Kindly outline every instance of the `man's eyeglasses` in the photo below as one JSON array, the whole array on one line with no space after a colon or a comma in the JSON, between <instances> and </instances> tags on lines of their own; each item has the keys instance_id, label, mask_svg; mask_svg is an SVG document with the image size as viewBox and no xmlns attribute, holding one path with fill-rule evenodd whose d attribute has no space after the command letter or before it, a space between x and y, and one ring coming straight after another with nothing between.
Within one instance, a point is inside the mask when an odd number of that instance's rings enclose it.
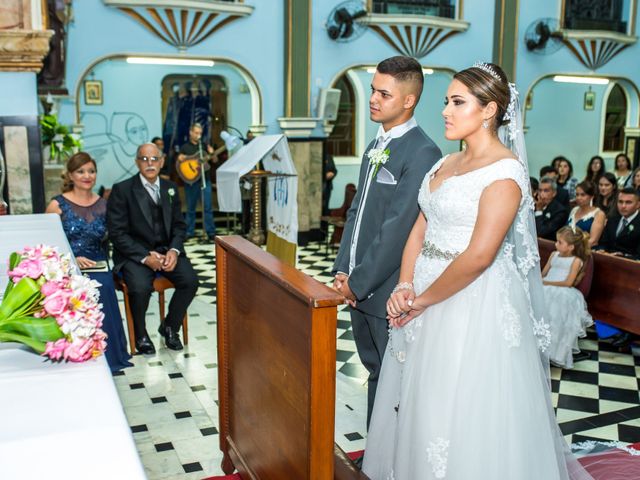
<instances>
[{"instance_id":1,"label":"man's eyeglasses","mask_svg":"<svg viewBox=\"0 0 640 480\"><path fill-rule=\"evenodd\" d=\"M138 156L137 159L142 162L149 163L157 163L160 161L161 157L153 156L149 157L147 156Z\"/></svg>"}]
</instances>

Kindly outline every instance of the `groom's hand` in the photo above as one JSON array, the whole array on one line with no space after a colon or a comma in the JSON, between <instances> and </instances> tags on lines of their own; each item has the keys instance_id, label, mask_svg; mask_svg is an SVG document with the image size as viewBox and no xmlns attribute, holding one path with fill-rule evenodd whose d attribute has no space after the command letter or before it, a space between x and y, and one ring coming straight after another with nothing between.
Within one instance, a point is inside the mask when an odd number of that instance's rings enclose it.
<instances>
[{"instance_id":1,"label":"groom's hand","mask_svg":"<svg viewBox=\"0 0 640 480\"><path fill-rule=\"evenodd\" d=\"M356 303L356 299L353 293L348 284L348 275L341 273L337 273L334 278L333 288L340 293L346 298L347 302L351 307L355 307Z\"/></svg>"}]
</instances>

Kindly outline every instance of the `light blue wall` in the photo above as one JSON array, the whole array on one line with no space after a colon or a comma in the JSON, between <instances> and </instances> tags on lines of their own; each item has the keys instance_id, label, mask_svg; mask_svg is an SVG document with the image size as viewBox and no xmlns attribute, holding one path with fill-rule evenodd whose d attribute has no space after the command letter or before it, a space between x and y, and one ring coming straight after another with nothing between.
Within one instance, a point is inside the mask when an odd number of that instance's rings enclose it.
<instances>
[{"instance_id":1,"label":"light blue wall","mask_svg":"<svg viewBox=\"0 0 640 480\"><path fill-rule=\"evenodd\" d=\"M245 66L255 77L262 91L264 103L263 121L268 125L268 132L279 132L277 118L283 115L284 83L284 0L246 1L256 7L252 15L230 24L199 45L189 49L188 55L229 58ZM177 55L178 51L159 40L125 14L113 8L105 6L101 0L85 0L74 3L75 22L70 26L67 71L67 85L73 93L83 71L100 57L123 53ZM352 66L373 65L397 52L370 29L361 37L350 43L335 43L327 37L325 23L331 11L342 0L312 0L311 65L311 112L315 111L319 89L330 86L339 75ZM516 83L523 96L540 78L557 73L592 74L564 46L552 55L538 55L528 52L524 44L524 37L527 27L540 18L560 18L560 1L526 2L520 1L519 5ZM495 1L470 2L466 1L464 7L464 20L472 23L468 30L447 40L420 62L426 67L443 67L458 70L468 66L477 60L489 60L492 56ZM590 138L585 139L583 130L566 130L567 126L560 125L547 136L537 136L536 132L548 130L546 123L538 127L538 120L532 118L527 122L532 129L527 139L534 158L546 158L551 153L571 150L576 158L576 170L583 171L584 158L591 155ZM596 72L600 75L628 78L635 85L640 85L640 71L637 67L640 56L640 47L637 42ZM536 95L535 106L543 123L557 112L556 93ZM431 97L429 93L441 87L436 86L428 90L421 107L436 119L442 107L441 94ZM438 134L441 124L427 120L424 126L445 152L451 150ZM61 106L62 123L73 123L75 119L73 108L75 98ZM567 102L566 118L583 114L581 102ZM630 126L638 126L638 102L635 96L631 103ZM568 137L578 135L572 142L586 147L567 146ZM581 86L574 93L579 99L585 90ZM602 118L593 113L596 122L601 122ZM626 86L627 90L635 95L633 87Z\"/></svg>"},{"instance_id":2,"label":"light blue wall","mask_svg":"<svg viewBox=\"0 0 640 480\"><path fill-rule=\"evenodd\" d=\"M537 177L540 167L549 164L554 157L561 155L566 157L572 162L574 169L574 176L580 180L585 176L586 166L592 156L600 153L600 126L603 113L603 98L607 87L602 85L592 85L591 89L595 93L596 99L594 110L583 110L584 95L589 86L554 82L552 79L544 79L533 89L532 108L526 112L525 122L528 129L526 136L528 158L531 174Z\"/></svg>"},{"instance_id":3,"label":"light blue wall","mask_svg":"<svg viewBox=\"0 0 640 480\"><path fill-rule=\"evenodd\" d=\"M187 56L229 58L242 65L254 75L263 95L263 120L269 127L269 132L279 132L277 118L282 114L283 102L284 55L283 51L284 31L284 1L259 2L247 0L247 4L256 6L253 14L227 25L203 42L189 49ZM160 40L124 13L114 8L105 6L101 0L83 0L74 4L74 21L69 28L66 81L70 92L74 92L84 70L100 58L116 54L153 54L178 55L179 51ZM62 122L69 123L75 122L74 106L75 97L61 105ZM127 81L128 75L122 80Z\"/></svg>"},{"instance_id":4,"label":"light blue wall","mask_svg":"<svg viewBox=\"0 0 640 480\"><path fill-rule=\"evenodd\" d=\"M152 65L136 65L128 64L122 59L106 61L97 65L93 70L92 80L102 80L104 104L100 105L84 105L84 97L81 101L81 121L83 125L84 150L88 151L97 161L99 171L97 185L109 186L118 181L126 178L136 171L132 160L138 144L150 141L153 136L162 136L162 122L161 99L162 81L165 76L172 74L195 74L218 75L224 77L228 92L228 124L245 133L251 123L251 99L249 93L240 93L240 86L244 83L242 77L234 68L224 65L216 65L207 68Z\"/></svg>"},{"instance_id":5,"label":"light blue wall","mask_svg":"<svg viewBox=\"0 0 640 480\"><path fill-rule=\"evenodd\" d=\"M38 104L36 80L36 74L28 72L0 72L0 116L32 116L38 114Z\"/></svg>"},{"instance_id":6,"label":"light blue wall","mask_svg":"<svg viewBox=\"0 0 640 480\"><path fill-rule=\"evenodd\" d=\"M415 113L415 117L417 122L441 149L445 153L450 153L459 149L459 142L452 142L445 139L444 132L444 125L441 113L444 107L444 96L453 76L449 73L441 72L435 72L431 75L425 75L425 81L423 93ZM366 101L363 105L358 105L358 109L362 112L365 119L365 146L376 136L379 125L369 120L368 96L370 92L370 85L373 74L369 73L364 69L355 69L356 77L360 82L360 88L367 94ZM365 152L358 152L359 156Z\"/></svg>"},{"instance_id":7,"label":"light blue wall","mask_svg":"<svg viewBox=\"0 0 640 480\"><path fill-rule=\"evenodd\" d=\"M360 38L348 43L337 43L328 38L325 23L330 13L341 1L335 0L313 0L312 5L312 69L311 74L312 96L312 107L315 108L319 88L328 87L339 74L352 66L375 65L384 59L399 53L372 31L368 30ZM471 65L478 60L490 61L493 42L492 34L494 21L494 2L465 1L464 6L464 20L473 24L466 32L453 36L420 61L423 65L434 67L447 67L457 71Z\"/></svg>"},{"instance_id":8,"label":"light blue wall","mask_svg":"<svg viewBox=\"0 0 640 480\"><path fill-rule=\"evenodd\" d=\"M459 150L459 143L446 140L444 133L444 126L441 113L444 106L443 101L452 78L449 72L436 71L431 75L426 75L423 93L415 113L416 121L435 142L445 154ZM352 69L353 75L347 77L358 83L353 88L364 93L363 103L356 106L358 112L356 116L357 122L364 122L363 128L356 124L356 144L365 148L376 135L380 124L372 122L369 118L368 101L371 81L373 74L368 72L366 68ZM361 158L364 152L357 148L356 158L338 158L336 164L338 173L333 183L334 188L330 203L330 208L336 208L342 205L344 197L344 189L347 183L353 183L357 185ZM359 136L363 135L362 142Z\"/></svg>"},{"instance_id":9,"label":"light blue wall","mask_svg":"<svg viewBox=\"0 0 640 480\"><path fill-rule=\"evenodd\" d=\"M597 91L595 110L583 111L583 96L588 86L573 84L562 84L540 79L556 74L596 75L604 77L625 78L630 80L621 84L629 96L627 126L638 127L639 105L636 86L640 84L640 70L637 66L640 58L640 47L636 42L595 72L589 70L564 46L554 53L543 55L528 52L525 46L524 37L528 26L542 18L559 18L559 2L520 2L516 83L523 99L529 89L534 87L533 110L527 113L526 125L531 128L526 136L531 171L537 173L539 166L550 161L555 155L564 154L572 161L579 178L583 175L590 157L599 153L604 117L602 110L604 88L593 86L592 90Z\"/></svg>"}]
</instances>

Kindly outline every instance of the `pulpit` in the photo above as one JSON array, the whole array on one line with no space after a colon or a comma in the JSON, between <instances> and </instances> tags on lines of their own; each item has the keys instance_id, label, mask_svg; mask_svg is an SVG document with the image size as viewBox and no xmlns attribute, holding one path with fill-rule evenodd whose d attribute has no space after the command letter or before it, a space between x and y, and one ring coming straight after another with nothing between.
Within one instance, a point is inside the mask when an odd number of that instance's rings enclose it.
<instances>
[{"instance_id":1,"label":"pulpit","mask_svg":"<svg viewBox=\"0 0 640 480\"><path fill-rule=\"evenodd\" d=\"M301 480L366 479L334 444L337 306L343 302L343 297L319 282L281 261L239 236L216 237L216 251L218 296L217 313L220 431L220 446L224 456L222 467L226 474L237 469L243 479L270 480L294 479Z\"/></svg>"}]
</instances>

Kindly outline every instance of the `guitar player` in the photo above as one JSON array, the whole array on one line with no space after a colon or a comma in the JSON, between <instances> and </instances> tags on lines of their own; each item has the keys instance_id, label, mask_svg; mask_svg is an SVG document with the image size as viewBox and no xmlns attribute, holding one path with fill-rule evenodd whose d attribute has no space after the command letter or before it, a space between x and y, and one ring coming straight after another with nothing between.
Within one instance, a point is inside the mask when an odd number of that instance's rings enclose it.
<instances>
[{"instance_id":1,"label":"guitar player","mask_svg":"<svg viewBox=\"0 0 640 480\"><path fill-rule=\"evenodd\" d=\"M217 163L218 159L210 145L203 144L201 140L203 130L201 124L195 123L190 127L189 134L189 141L181 146L178 156L178 162L184 161L186 158L195 157L199 159L200 171L193 180L184 182L185 195L187 207L186 220L187 227L186 234L188 239L195 235L195 229L196 209L199 201L202 196L203 206L204 228L207 238L213 241L215 234L215 226L212 209L212 192L211 181L209 171L211 167L210 162Z\"/></svg>"}]
</instances>

